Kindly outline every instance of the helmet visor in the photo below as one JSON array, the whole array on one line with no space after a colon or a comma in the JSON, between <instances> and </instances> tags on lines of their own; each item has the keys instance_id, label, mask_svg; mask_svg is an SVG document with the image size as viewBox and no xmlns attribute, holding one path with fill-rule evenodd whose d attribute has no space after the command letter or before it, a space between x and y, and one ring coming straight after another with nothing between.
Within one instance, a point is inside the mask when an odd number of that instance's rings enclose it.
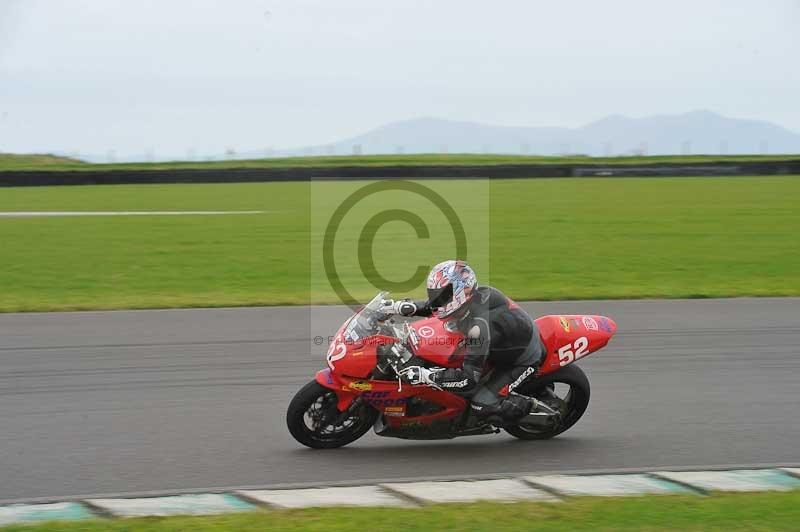
<instances>
[{"instance_id":1,"label":"helmet visor","mask_svg":"<svg viewBox=\"0 0 800 532\"><path fill-rule=\"evenodd\" d=\"M427 290L428 294L428 303L431 308L440 308L445 306L452 301L453 295L453 284L449 284L446 286L438 289L430 288Z\"/></svg>"}]
</instances>

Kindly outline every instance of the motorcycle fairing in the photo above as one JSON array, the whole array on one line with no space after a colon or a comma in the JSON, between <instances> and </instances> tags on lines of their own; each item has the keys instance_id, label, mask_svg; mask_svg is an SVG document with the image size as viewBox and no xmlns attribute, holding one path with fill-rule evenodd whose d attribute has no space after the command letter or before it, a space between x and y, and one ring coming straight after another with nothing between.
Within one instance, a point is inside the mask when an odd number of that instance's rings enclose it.
<instances>
[{"instance_id":1,"label":"motorcycle fairing","mask_svg":"<svg viewBox=\"0 0 800 532\"><path fill-rule=\"evenodd\" d=\"M546 315L535 320L547 353L544 361L540 366L538 373L542 375L551 373L588 355L606 346L609 341L616 331L617 325L613 320L605 316L593 315Z\"/></svg>"},{"instance_id":2,"label":"motorcycle fairing","mask_svg":"<svg viewBox=\"0 0 800 532\"><path fill-rule=\"evenodd\" d=\"M394 337L377 334L361 338L354 334L349 319L337 332L327 354L328 368L317 373L316 378L318 383L334 391L338 398L337 409L344 412L359 395L383 414L387 426L394 428L423 427L436 421L453 417L466 409L467 400L456 394L443 392L425 385L412 386L404 382L401 387L397 381L369 380L377 361L378 346L399 341ZM551 373L604 347L616 331L616 322L604 316L592 315L547 315L535 320L547 353L536 374L541 375ZM406 342L416 356L442 367L460 367L463 361L464 335L441 319L427 318L408 324L409 334ZM408 416L406 407L411 397L439 405L441 411L417 416ZM499 393L505 397L508 393L508 386Z\"/></svg>"},{"instance_id":3,"label":"motorcycle fairing","mask_svg":"<svg viewBox=\"0 0 800 532\"><path fill-rule=\"evenodd\" d=\"M385 416L386 424L391 427L402 427L408 425L427 425L435 421L456 416L466 408L468 402L463 397L450 393L444 393L426 385L411 385L404 382L400 388L397 381L369 380L353 378L334 374L329 368L318 372L316 376L317 382L335 392L338 398L337 409L344 412L356 397L360 396ZM443 409L434 413L416 416L406 416L407 401L412 397L439 405Z\"/></svg>"},{"instance_id":4,"label":"motorcycle fairing","mask_svg":"<svg viewBox=\"0 0 800 532\"><path fill-rule=\"evenodd\" d=\"M448 326L450 322L431 317L408 324L414 333L409 338L409 342L415 355L428 361L439 367L461 367L465 350L464 343L464 335L456 329Z\"/></svg>"},{"instance_id":5,"label":"motorcycle fairing","mask_svg":"<svg viewBox=\"0 0 800 532\"><path fill-rule=\"evenodd\" d=\"M326 357L328 368L338 373L363 378L369 377L377 362L377 348L381 345L397 342L396 338L383 335L373 335L365 337L354 336L350 326L352 317L338 330L329 347Z\"/></svg>"}]
</instances>

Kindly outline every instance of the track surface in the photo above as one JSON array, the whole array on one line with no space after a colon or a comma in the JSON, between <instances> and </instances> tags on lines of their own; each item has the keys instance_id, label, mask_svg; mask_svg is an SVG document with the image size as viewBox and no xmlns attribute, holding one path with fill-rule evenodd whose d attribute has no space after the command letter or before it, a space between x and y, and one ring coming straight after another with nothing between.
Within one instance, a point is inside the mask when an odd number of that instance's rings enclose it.
<instances>
[{"instance_id":1,"label":"track surface","mask_svg":"<svg viewBox=\"0 0 800 532\"><path fill-rule=\"evenodd\" d=\"M284 427L285 407L296 390L324 366L322 350L310 339L332 333L348 312L334 307L65 313L0 315L0 500L81 494L412 477L590 469L800 462L800 354L800 299L738 299L734 300L575 302L529 303L524 306L534 315L553 313L599 313L615 318L620 332L605 349L580 362L593 384L593 398L586 416L566 434L547 442L520 442L505 434L431 442L414 442L376 437L371 433L349 447L335 451L310 451L295 443Z\"/></svg>"}]
</instances>

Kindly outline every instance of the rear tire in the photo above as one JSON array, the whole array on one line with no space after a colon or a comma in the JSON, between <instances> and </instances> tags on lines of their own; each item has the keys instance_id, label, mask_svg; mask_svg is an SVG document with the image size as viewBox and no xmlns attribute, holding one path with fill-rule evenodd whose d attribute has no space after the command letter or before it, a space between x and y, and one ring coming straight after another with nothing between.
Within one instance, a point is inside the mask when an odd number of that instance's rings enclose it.
<instances>
[{"instance_id":1,"label":"rear tire","mask_svg":"<svg viewBox=\"0 0 800 532\"><path fill-rule=\"evenodd\" d=\"M548 387L554 390L556 383L564 384L570 387L569 392L561 402L561 419L549 427L535 428L519 425L503 427L505 431L516 437L525 440L538 440L551 438L571 428L581 417L587 409L590 397L590 387L588 379L583 371L577 365L568 365L553 373L530 380L515 390L519 394L537 398L551 404L546 400L549 394Z\"/></svg>"},{"instance_id":2,"label":"rear tire","mask_svg":"<svg viewBox=\"0 0 800 532\"><path fill-rule=\"evenodd\" d=\"M380 413L366 403L356 404L349 416L335 425L330 424L340 413L336 408L338 398L333 390L325 387L315 381L311 381L298 391L290 403L287 412L287 427L294 438L300 443L308 447L316 449L336 448L349 444L364 435L373 425Z\"/></svg>"}]
</instances>

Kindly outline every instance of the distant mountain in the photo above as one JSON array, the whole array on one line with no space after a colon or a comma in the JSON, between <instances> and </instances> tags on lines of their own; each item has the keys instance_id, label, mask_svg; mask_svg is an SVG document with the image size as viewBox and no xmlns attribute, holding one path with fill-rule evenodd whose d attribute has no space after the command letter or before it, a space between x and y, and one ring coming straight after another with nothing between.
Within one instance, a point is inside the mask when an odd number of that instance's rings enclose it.
<instances>
[{"instance_id":1,"label":"distant mountain","mask_svg":"<svg viewBox=\"0 0 800 532\"><path fill-rule=\"evenodd\" d=\"M719 154L800 153L800 135L777 125L763 121L727 118L709 111L694 111L678 115L659 115L642 118L631 118L613 115L578 128L544 127L505 127L427 117L390 123L358 136L327 145L280 151L280 155L371 154L418 153L480 153L553 155L570 154L584 154L593 156L642 154L655 155L684 154ZM243 153L236 158L248 155Z\"/></svg>"},{"instance_id":2,"label":"distant mountain","mask_svg":"<svg viewBox=\"0 0 800 532\"><path fill-rule=\"evenodd\" d=\"M578 128L550 127L510 127L426 117L389 123L360 135L329 144L267 151L230 151L224 154L201 154L193 160L216 160L253 159L282 156L419 153L474 153L551 155L582 154L592 156L621 155L738 154L800 154L800 135L770 122L729 118L704 109L677 115L658 115L642 118L630 118L620 115L612 115ZM122 156L117 161L146 162L154 160L153 155ZM81 154L80 159L92 162L113 162L110 156ZM160 154L155 160L186 160L179 154Z\"/></svg>"}]
</instances>

